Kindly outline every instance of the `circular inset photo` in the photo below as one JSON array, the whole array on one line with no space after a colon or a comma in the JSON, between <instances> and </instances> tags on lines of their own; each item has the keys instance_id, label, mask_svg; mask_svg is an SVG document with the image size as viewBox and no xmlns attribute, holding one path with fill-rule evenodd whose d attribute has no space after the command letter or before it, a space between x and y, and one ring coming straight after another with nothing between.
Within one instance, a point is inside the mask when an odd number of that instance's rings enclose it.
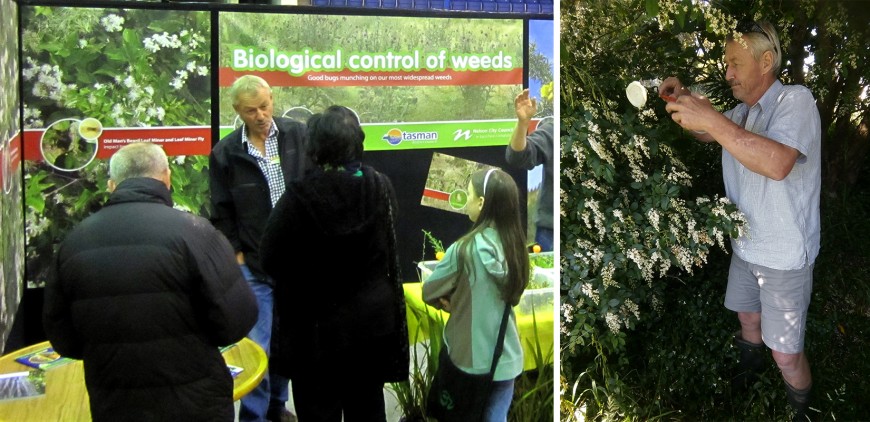
<instances>
[{"instance_id":1,"label":"circular inset photo","mask_svg":"<svg viewBox=\"0 0 870 422\"><path fill-rule=\"evenodd\" d=\"M103 129L102 125L100 121L94 118L85 118L80 122L78 130L80 136L84 139L88 141L95 141L99 138L102 133Z\"/></svg>"},{"instance_id":2,"label":"circular inset photo","mask_svg":"<svg viewBox=\"0 0 870 422\"><path fill-rule=\"evenodd\" d=\"M40 142L40 151L44 160L49 166L62 171L76 171L82 169L93 161L96 156L98 145L96 139L88 140L81 136L79 131L81 123L78 119L69 118L56 121L48 126L43 133Z\"/></svg>"},{"instance_id":3,"label":"circular inset photo","mask_svg":"<svg viewBox=\"0 0 870 422\"><path fill-rule=\"evenodd\" d=\"M449 205L454 209L459 210L463 209L467 205L468 199L468 193L464 190L458 189L451 192L449 196L448 201Z\"/></svg>"},{"instance_id":4,"label":"circular inset photo","mask_svg":"<svg viewBox=\"0 0 870 422\"><path fill-rule=\"evenodd\" d=\"M282 117L290 118L304 124L307 123L309 118L315 114L307 108L301 106L297 106L289 109L283 113Z\"/></svg>"}]
</instances>

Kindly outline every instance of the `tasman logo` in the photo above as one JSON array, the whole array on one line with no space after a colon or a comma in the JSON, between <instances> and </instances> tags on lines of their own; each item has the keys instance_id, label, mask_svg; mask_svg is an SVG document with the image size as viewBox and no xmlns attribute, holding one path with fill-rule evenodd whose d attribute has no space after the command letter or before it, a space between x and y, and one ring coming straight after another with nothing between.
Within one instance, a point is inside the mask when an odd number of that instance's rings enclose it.
<instances>
[{"instance_id":1,"label":"tasman logo","mask_svg":"<svg viewBox=\"0 0 870 422\"><path fill-rule=\"evenodd\" d=\"M465 139L463 140L469 140L471 136L471 130L466 130L458 129L454 132L454 136L453 141L459 141L461 137Z\"/></svg>"},{"instance_id":2,"label":"tasman logo","mask_svg":"<svg viewBox=\"0 0 870 422\"><path fill-rule=\"evenodd\" d=\"M402 137L403 133L400 129L394 128L388 131L382 138L392 145L397 145L402 142Z\"/></svg>"},{"instance_id":3,"label":"tasman logo","mask_svg":"<svg viewBox=\"0 0 870 422\"><path fill-rule=\"evenodd\" d=\"M392 128L381 138L386 141L391 145L397 145L404 141L438 141L438 133L434 131L425 131L409 132L396 128Z\"/></svg>"}]
</instances>

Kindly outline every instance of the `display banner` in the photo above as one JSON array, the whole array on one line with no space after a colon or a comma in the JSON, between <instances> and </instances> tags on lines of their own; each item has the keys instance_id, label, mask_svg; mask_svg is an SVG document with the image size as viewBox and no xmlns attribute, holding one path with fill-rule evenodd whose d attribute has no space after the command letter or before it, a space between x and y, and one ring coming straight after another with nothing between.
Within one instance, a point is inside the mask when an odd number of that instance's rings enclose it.
<instances>
[{"instance_id":1,"label":"display banner","mask_svg":"<svg viewBox=\"0 0 870 422\"><path fill-rule=\"evenodd\" d=\"M503 145L508 143L515 120L513 97L522 90L524 73L523 42L523 21L519 19L493 19L442 17L406 17L315 15L270 15L268 20L254 13L223 12L219 14L221 112L221 138L239 124L225 90L241 75L254 74L266 80L272 88L276 115L300 107L314 114L334 104L346 106L357 112L366 135L365 151L424 149Z\"/></svg>"},{"instance_id":2,"label":"display banner","mask_svg":"<svg viewBox=\"0 0 870 422\"><path fill-rule=\"evenodd\" d=\"M168 156L209 155L211 147L211 128L207 126L197 127L158 127L136 128L103 128L96 150L95 159L107 159L118 149L127 144L141 142L155 143L162 146ZM35 129L25 131L24 136L26 154L24 160L39 161L45 159L46 142L46 134L50 134L52 130Z\"/></svg>"},{"instance_id":3,"label":"display banner","mask_svg":"<svg viewBox=\"0 0 870 422\"><path fill-rule=\"evenodd\" d=\"M407 72L379 72L375 74L368 75L349 70L328 73L324 72L309 72L303 76L294 76L282 71L241 71L225 68L221 68L220 75L222 86L228 86L238 77L247 74L253 74L261 77L272 86L308 86L315 87L358 86L428 86L515 84L522 79L523 69L512 69L508 71L500 71L482 70L474 72L447 70L439 72L431 71L416 71L411 74Z\"/></svg>"},{"instance_id":4,"label":"display banner","mask_svg":"<svg viewBox=\"0 0 870 422\"><path fill-rule=\"evenodd\" d=\"M22 6L22 70L24 130L23 134L26 219L26 279L30 287L43 286L51 258L68 231L101 207L107 198L108 162L113 153L124 145L136 142L151 142L161 145L170 157L172 176L172 199L176 208L203 215L208 213L208 155L212 145L211 117L212 85L211 62L212 52L211 11L146 8L98 8L71 6Z\"/></svg>"},{"instance_id":5,"label":"display banner","mask_svg":"<svg viewBox=\"0 0 870 422\"><path fill-rule=\"evenodd\" d=\"M393 123L371 123L361 125L366 136L365 147L367 151L388 150L403 150L423 148L427 149L482 146L503 146L510 137L516 124L516 120L489 120L481 121L437 122L405 123L401 124ZM220 132L222 137L230 133L234 127L222 127ZM530 127L534 127L537 121L533 121Z\"/></svg>"},{"instance_id":6,"label":"display banner","mask_svg":"<svg viewBox=\"0 0 870 422\"><path fill-rule=\"evenodd\" d=\"M21 168L20 101L18 19L18 3L8 0L0 0L0 187L0 268L0 355L5 354L7 341L23 294L24 262L25 251L24 240L24 224L22 175Z\"/></svg>"}]
</instances>

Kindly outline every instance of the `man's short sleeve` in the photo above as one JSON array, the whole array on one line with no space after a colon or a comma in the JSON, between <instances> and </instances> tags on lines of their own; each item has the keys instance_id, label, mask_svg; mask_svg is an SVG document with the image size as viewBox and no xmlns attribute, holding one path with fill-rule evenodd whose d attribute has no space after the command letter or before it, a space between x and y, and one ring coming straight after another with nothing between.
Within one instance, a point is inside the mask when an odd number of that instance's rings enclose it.
<instances>
[{"instance_id":1,"label":"man's short sleeve","mask_svg":"<svg viewBox=\"0 0 870 422\"><path fill-rule=\"evenodd\" d=\"M812 93L804 86L786 86L779 95L773 108L773 115L770 120L770 124L766 132L761 135L798 150L801 154L798 160L803 162L813 148L812 144L819 141L813 134L820 134L820 117Z\"/></svg>"}]
</instances>

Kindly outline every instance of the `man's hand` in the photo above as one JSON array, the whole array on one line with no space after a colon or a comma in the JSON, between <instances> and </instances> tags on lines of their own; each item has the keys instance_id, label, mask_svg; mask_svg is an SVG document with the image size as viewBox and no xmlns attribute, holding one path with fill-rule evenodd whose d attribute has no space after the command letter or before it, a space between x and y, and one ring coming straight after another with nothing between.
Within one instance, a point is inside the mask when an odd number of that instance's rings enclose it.
<instances>
[{"instance_id":1,"label":"man's hand","mask_svg":"<svg viewBox=\"0 0 870 422\"><path fill-rule=\"evenodd\" d=\"M515 99L515 106L517 118L521 122L529 122L536 113L537 111L537 103L535 98L530 98L528 89L524 89Z\"/></svg>"},{"instance_id":2,"label":"man's hand","mask_svg":"<svg viewBox=\"0 0 870 422\"><path fill-rule=\"evenodd\" d=\"M689 93L689 91L681 82L677 77L667 77L658 88L658 93L660 97L667 99L675 100L681 96Z\"/></svg>"},{"instance_id":3,"label":"man's hand","mask_svg":"<svg viewBox=\"0 0 870 422\"><path fill-rule=\"evenodd\" d=\"M710 127L718 121L725 118L722 114L715 110L709 100L700 94L692 93L692 94L679 96L676 101L670 102L666 105L666 109L671 115L672 120L685 129L701 133L709 131Z\"/></svg>"},{"instance_id":4,"label":"man's hand","mask_svg":"<svg viewBox=\"0 0 870 422\"><path fill-rule=\"evenodd\" d=\"M245 264L244 253L240 251L236 253L237 264L241 265Z\"/></svg>"}]
</instances>

